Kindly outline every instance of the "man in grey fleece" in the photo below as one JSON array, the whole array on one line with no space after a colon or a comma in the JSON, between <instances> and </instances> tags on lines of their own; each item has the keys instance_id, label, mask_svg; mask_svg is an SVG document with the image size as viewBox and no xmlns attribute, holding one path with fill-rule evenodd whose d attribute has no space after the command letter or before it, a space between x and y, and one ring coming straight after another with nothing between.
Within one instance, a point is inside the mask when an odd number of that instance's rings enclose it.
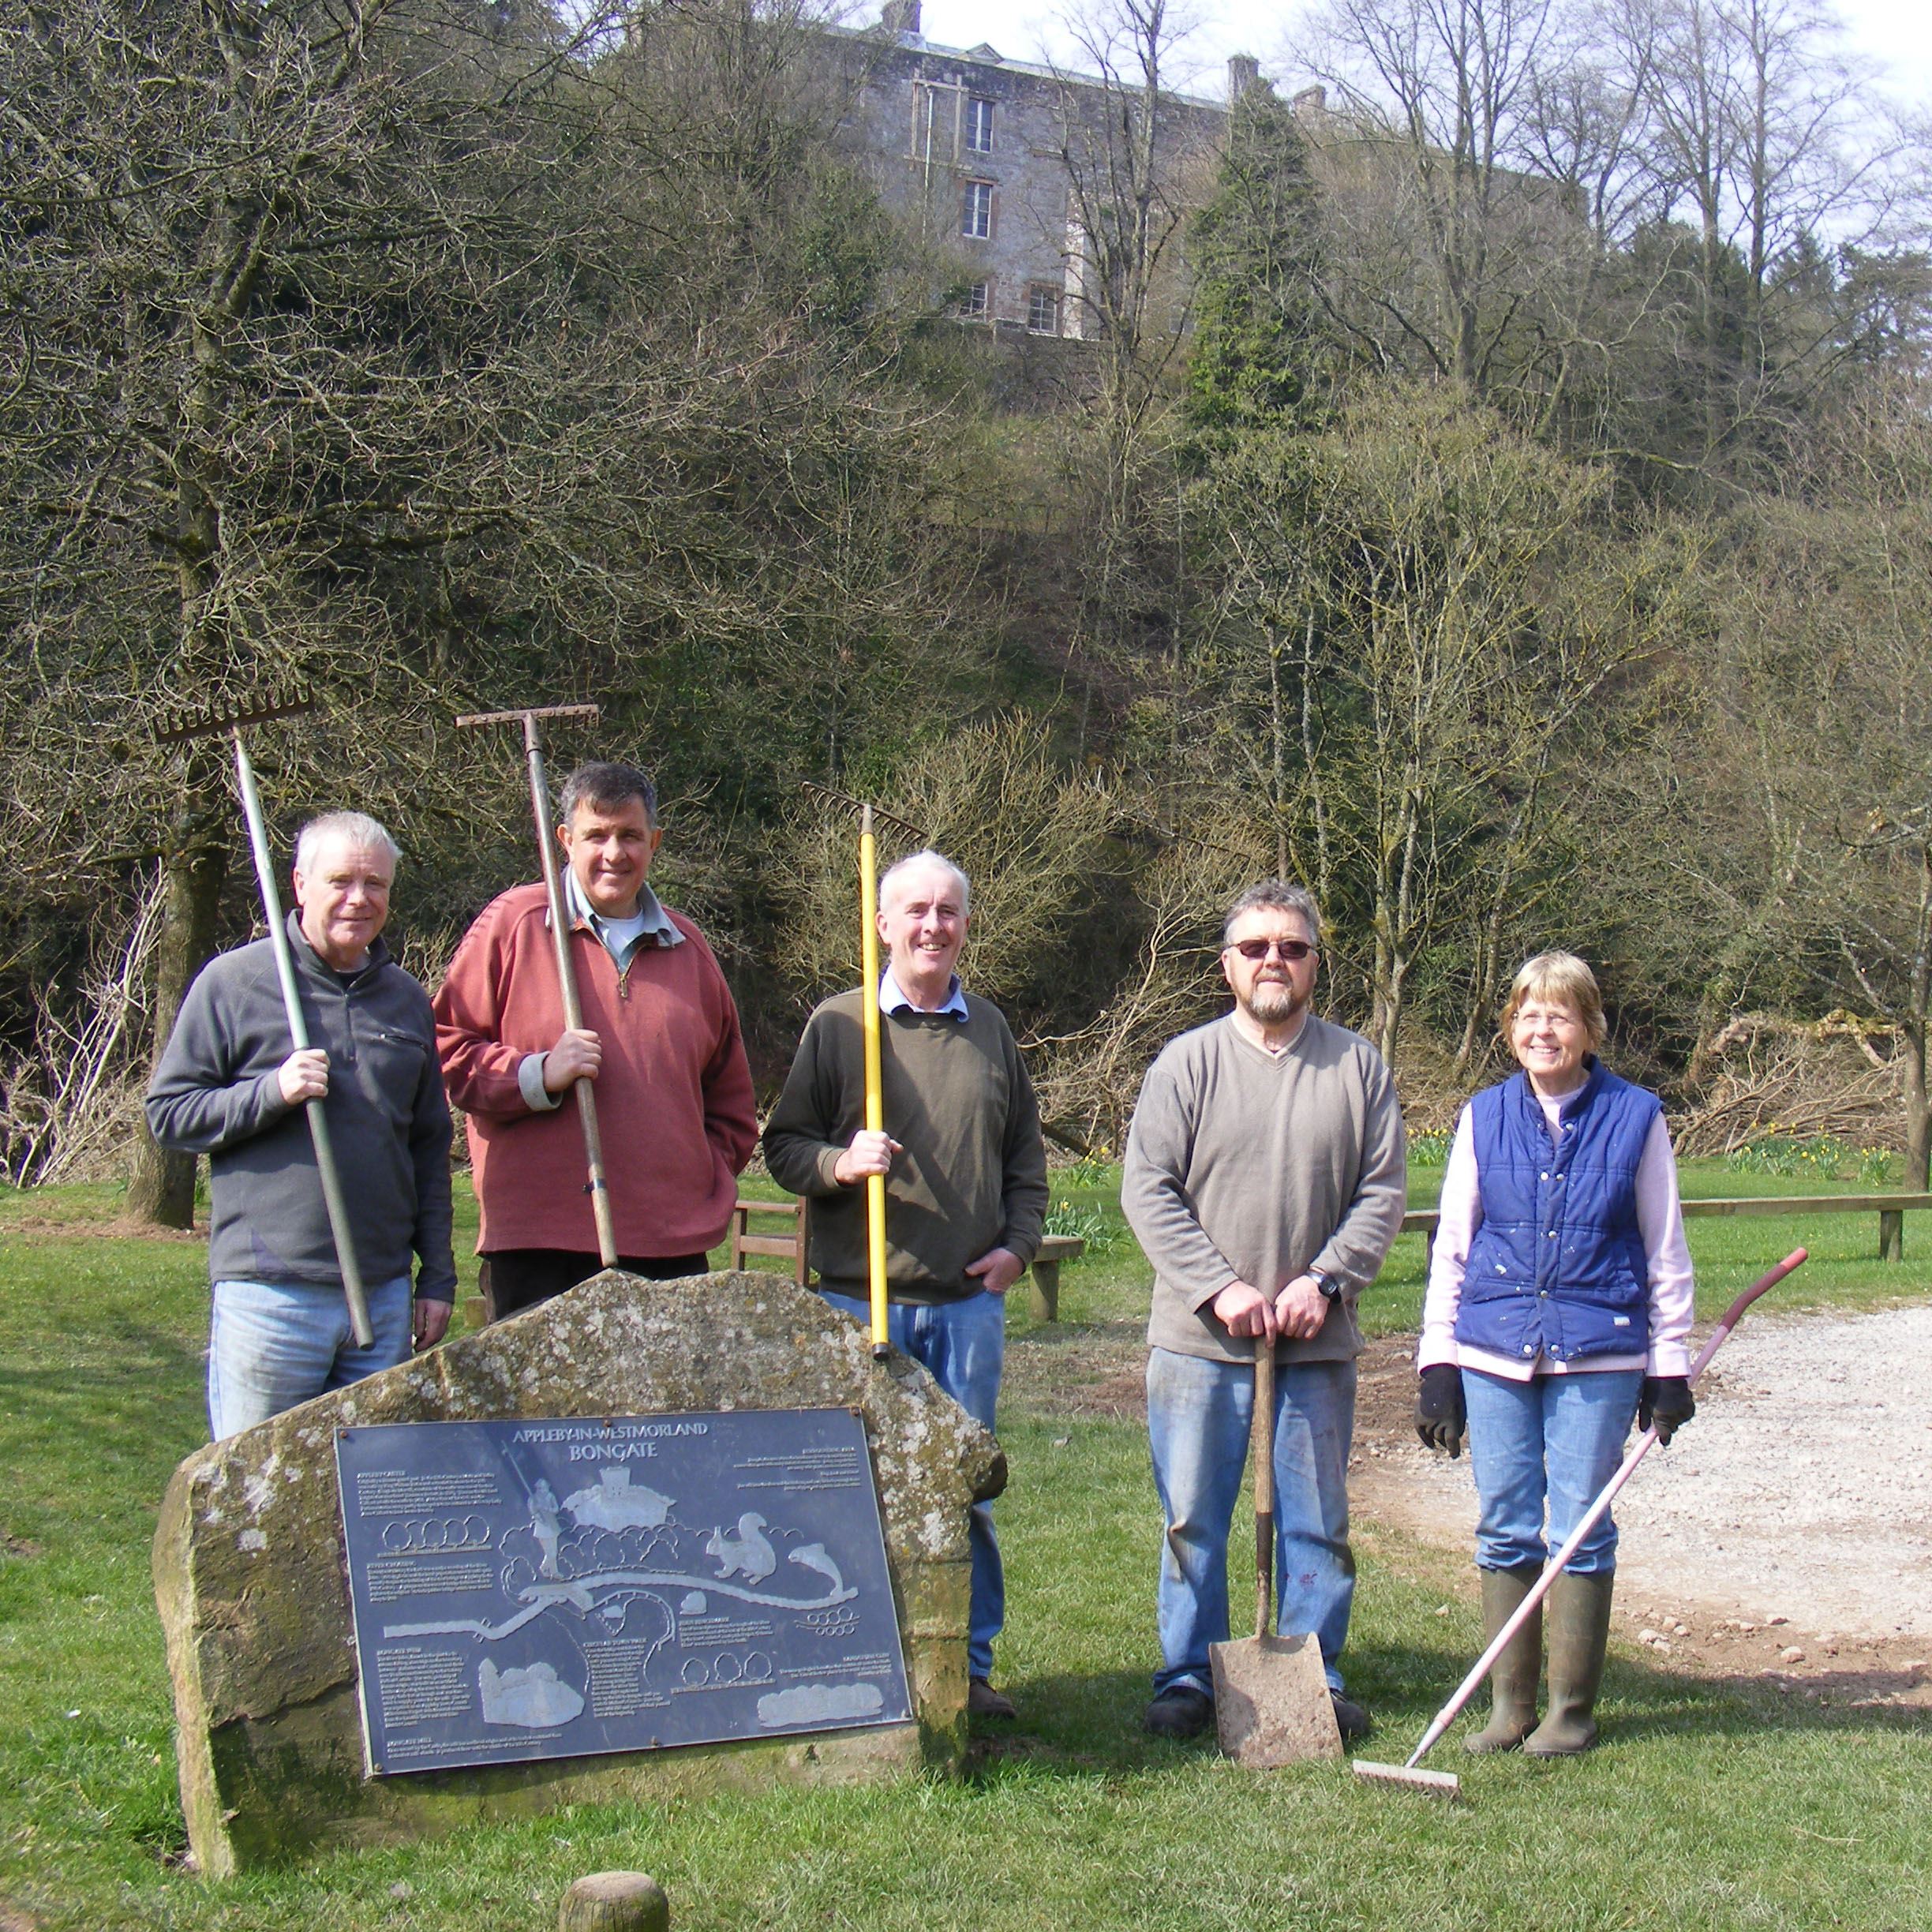
<instances>
[{"instance_id":1,"label":"man in grey fleece","mask_svg":"<svg viewBox=\"0 0 1932 1932\"><path fill-rule=\"evenodd\" d=\"M825 1002L812 1014L763 1139L768 1167L781 1185L811 1199L811 1255L827 1300L861 1322L869 1321L865 1181L872 1174L886 1177L889 1339L929 1369L941 1387L987 1428L992 1429L1003 1362L1005 1295L1038 1251L1048 1200L1046 1163L1037 1103L1015 1041L998 1009L963 990L954 969L968 927L968 881L953 862L929 850L898 862L881 880L878 927L890 956L880 985L885 1133L863 1127L863 992L856 989ZM968 1710L981 1717L1013 1717L1012 1701L990 1684L993 1642L1004 1623L1005 1582L989 1503L972 1509Z\"/></svg>"},{"instance_id":2,"label":"man in grey fleece","mask_svg":"<svg viewBox=\"0 0 1932 1932\"><path fill-rule=\"evenodd\" d=\"M1249 1443L1256 1350L1271 1347L1276 1359L1275 1437L1278 1631L1316 1635L1343 1737L1365 1735L1368 1717L1344 1692L1338 1659L1346 1642L1354 1588L1346 1481L1361 1339L1355 1307L1399 1229L1406 1196L1405 1144L1398 1102L1387 1065L1368 1042L1309 1013L1319 961L1320 912L1303 889L1269 881L1241 895L1224 920L1222 968L1236 1002L1230 1014L1170 1042L1146 1076L1130 1129L1123 1175L1123 1209L1155 1269L1147 1391L1153 1468L1167 1526L1157 1603L1163 1657L1144 1728L1159 1735L1192 1737L1214 1720L1209 1646L1230 1635L1226 1549Z\"/></svg>"},{"instance_id":3,"label":"man in grey fleece","mask_svg":"<svg viewBox=\"0 0 1932 1932\"><path fill-rule=\"evenodd\" d=\"M430 1346L445 1332L455 1294L449 1163L451 1122L435 1050L433 1019L425 989L392 960L382 940L398 851L384 828L362 814L335 812L311 821L298 837L289 932L311 1048L293 1052L271 943L264 938L216 957L192 983L146 1097L148 1124L163 1146L210 1155L213 1301L208 1377L210 1426L216 1440L408 1357L412 1346ZM375 1339L368 1350L355 1344L304 1107L311 1098L323 1099L351 1218ZM411 1252L421 1263L412 1309Z\"/></svg>"}]
</instances>

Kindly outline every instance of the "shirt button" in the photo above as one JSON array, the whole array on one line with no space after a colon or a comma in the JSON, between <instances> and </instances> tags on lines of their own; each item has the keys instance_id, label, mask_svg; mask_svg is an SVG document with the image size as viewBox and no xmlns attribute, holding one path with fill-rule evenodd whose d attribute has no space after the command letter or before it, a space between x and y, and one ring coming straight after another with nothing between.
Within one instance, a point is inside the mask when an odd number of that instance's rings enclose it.
<instances>
[{"instance_id":1,"label":"shirt button","mask_svg":"<svg viewBox=\"0 0 1932 1932\"><path fill-rule=\"evenodd\" d=\"M1554 1239L1557 1237L1557 1230L1553 1229L1547 1231L1546 1238Z\"/></svg>"},{"instance_id":2,"label":"shirt button","mask_svg":"<svg viewBox=\"0 0 1932 1932\"><path fill-rule=\"evenodd\" d=\"M1548 1181L1550 1178L1549 1174L1546 1171L1539 1174L1539 1181Z\"/></svg>"},{"instance_id":3,"label":"shirt button","mask_svg":"<svg viewBox=\"0 0 1932 1932\"><path fill-rule=\"evenodd\" d=\"M1526 1356L1533 1355L1535 1351L1533 1344L1524 1344L1522 1350L1523 1354Z\"/></svg>"}]
</instances>

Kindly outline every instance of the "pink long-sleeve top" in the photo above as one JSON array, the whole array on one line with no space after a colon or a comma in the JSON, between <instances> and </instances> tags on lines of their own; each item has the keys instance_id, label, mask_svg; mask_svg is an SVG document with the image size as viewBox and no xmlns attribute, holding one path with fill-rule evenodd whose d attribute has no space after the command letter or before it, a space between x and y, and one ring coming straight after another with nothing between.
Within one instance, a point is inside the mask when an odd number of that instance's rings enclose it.
<instances>
[{"instance_id":1,"label":"pink long-sleeve top","mask_svg":"<svg viewBox=\"0 0 1932 1932\"><path fill-rule=\"evenodd\" d=\"M1417 1356L1418 1369L1447 1363L1519 1381L1543 1375L1638 1369L1653 1376L1687 1376L1690 1365L1687 1341L1694 1313L1694 1275L1685 1237L1676 1160L1667 1126L1661 1114L1652 1123L1635 1179L1637 1215L1646 1252L1649 1287L1649 1340L1647 1354L1599 1355L1566 1362L1541 1354L1528 1361L1458 1344L1455 1332L1468 1254L1483 1213L1469 1106L1464 1106L1454 1136L1442 1187ZM1537 1095L1553 1135L1557 1131L1560 1099Z\"/></svg>"}]
</instances>

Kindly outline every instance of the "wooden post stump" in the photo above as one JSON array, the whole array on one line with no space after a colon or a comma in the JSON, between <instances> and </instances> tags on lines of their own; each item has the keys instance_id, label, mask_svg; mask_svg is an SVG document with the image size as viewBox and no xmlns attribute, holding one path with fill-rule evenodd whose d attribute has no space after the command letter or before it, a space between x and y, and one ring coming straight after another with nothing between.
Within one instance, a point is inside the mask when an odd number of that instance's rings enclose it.
<instances>
[{"instance_id":1,"label":"wooden post stump","mask_svg":"<svg viewBox=\"0 0 1932 1932\"><path fill-rule=\"evenodd\" d=\"M670 1921L668 1895L655 1879L643 1873L618 1870L590 1874L574 1881L564 1896L559 1912L558 1932L668 1932Z\"/></svg>"},{"instance_id":2,"label":"wooden post stump","mask_svg":"<svg viewBox=\"0 0 1932 1932\"><path fill-rule=\"evenodd\" d=\"M1902 1260L1904 1215L1901 1211L1888 1209L1881 1211L1879 1216L1880 1231L1879 1257L1883 1261L1896 1262Z\"/></svg>"}]
</instances>

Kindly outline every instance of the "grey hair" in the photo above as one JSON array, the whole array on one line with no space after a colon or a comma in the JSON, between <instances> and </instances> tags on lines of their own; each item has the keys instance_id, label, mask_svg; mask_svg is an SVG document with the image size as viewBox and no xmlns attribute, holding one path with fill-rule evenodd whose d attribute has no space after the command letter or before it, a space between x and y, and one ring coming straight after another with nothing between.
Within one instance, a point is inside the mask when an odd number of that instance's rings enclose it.
<instances>
[{"instance_id":1,"label":"grey hair","mask_svg":"<svg viewBox=\"0 0 1932 1932\"><path fill-rule=\"evenodd\" d=\"M1313 895L1303 886L1271 879L1248 888L1230 905L1224 918L1222 930L1222 950L1232 942L1233 927L1241 917L1252 911L1265 910L1291 912L1301 917L1311 941L1319 948L1323 931L1320 912Z\"/></svg>"},{"instance_id":2,"label":"grey hair","mask_svg":"<svg viewBox=\"0 0 1932 1932\"><path fill-rule=\"evenodd\" d=\"M970 884L966 874L955 862L930 847L899 859L882 874L878 887L878 903L882 909L889 902L893 886L901 876L916 868L934 867L949 872L957 884L962 916L969 912Z\"/></svg>"},{"instance_id":3,"label":"grey hair","mask_svg":"<svg viewBox=\"0 0 1932 1932\"><path fill-rule=\"evenodd\" d=\"M301 826L296 842L294 871L307 876L315 858L317 848L325 840L338 839L355 850L386 852L392 867L401 860L400 849L391 835L380 822L364 813L339 810L320 814Z\"/></svg>"},{"instance_id":4,"label":"grey hair","mask_svg":"<svg viewBox=\"0 0 1932 1932\"><path fill-rule=\"evenodd\" d=\"M627 762L593 761L579 765L566 777L560 799L560 813L563 824L571 825L578 805L586 803L606 812L616 811L634 797L642 799L648 826L656 829L657 796L652 780L640 769Z\"/></svg>"}]
</instances>

